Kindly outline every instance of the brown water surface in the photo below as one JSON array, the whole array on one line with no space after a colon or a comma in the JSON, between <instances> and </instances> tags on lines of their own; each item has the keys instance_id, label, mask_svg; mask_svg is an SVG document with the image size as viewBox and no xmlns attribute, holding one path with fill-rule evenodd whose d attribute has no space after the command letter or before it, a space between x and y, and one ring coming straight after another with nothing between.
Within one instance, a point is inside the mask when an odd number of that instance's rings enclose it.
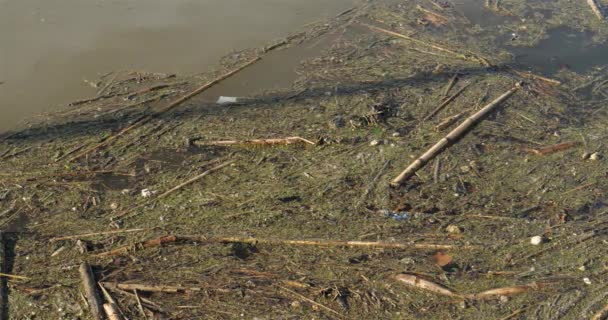
<instances>
[{"instance_id":1,"label":"brown water surface","mask_svg":"<svg viewBox=\"0 0 608 320\"><path fill-rule=\"evenodd\" d=\"M333 16L353 6L355 0L146 0L115 1L98 0L0 0L0 131L14 128L29 116L75 100L94 95L96 90L86 82L93 82L104 73L120 70L138 70L154 72L195 74L214 67L221 57L232 51L261 46L290 33L301 30L303 25Z\"/></svg>"}]
</instances>

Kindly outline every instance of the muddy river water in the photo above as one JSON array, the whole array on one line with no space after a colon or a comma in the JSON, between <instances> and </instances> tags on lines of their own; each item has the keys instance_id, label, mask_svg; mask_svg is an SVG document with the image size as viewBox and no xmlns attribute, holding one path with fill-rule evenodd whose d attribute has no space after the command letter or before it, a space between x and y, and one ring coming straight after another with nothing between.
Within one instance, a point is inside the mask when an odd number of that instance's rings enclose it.
<instances>
[{"instance_id":1,"label":"muddy river water","mask_svg":"<svg viewBox=\"0 0 608 320\"><path fill-rule=\"evenodd\" d=\"M97 89L89 85L102 75L112 71L139 70L153 72L195 74L213 68L221 57L232 51L262 46L296 31L302 30L304 25L333 16L356 5L356 0L130 0L0 0L0 132L18 127L32 115L49 110L56 106L94 95ZM589 46L591 35L563 28L549 32L549 37L534 48L510 48L516 64L549 75L567 66L577 72L584 72L608 59L608 46ZM213 88L210 94L238 95L279 85L289 86L294 65L311 53L301 49L280 68L273 64L261 64L247 71L250 79L256 79L254 88L245 84L231 84L227 93L224 87ZM483 8L483 0L458 0L454 2L473 24L491 24L493 16ZM275 73L268 79L269 70Z\"/></svg>"},{"instance_id":2,"label":"muddy river water","mask_svg":"<svg viewBox=\"0 0 608 320\"><path fill-rule=\"evenodd\" d=\"M198 73L213 67L221 57L234 50L263 46L273 40L302 29L303 25L335 15L353 6L354 0L145 0L0 0L0 131L13 128L30 115L95 94L96 90L86 83L105 73L116 70L140 70L170 73Z\"/></svg>"}]
</instances>

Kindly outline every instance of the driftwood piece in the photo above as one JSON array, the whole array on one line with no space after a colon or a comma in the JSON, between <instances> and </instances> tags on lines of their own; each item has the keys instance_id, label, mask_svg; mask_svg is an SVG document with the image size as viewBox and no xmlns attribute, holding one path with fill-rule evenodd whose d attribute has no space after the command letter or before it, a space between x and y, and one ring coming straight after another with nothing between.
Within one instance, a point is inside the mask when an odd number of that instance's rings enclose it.
<instances>
[{"instance_id":1,"label":"driftwood piece","mask_svg":"<svg viewBox=\"0 0 608 320\"><path fill-rule=\"evenodd\" d=\"M98 257L124 254L139 248L149 248L163 245L169 243L195 242L198 243L221 243L226 244L233 243L279 245L310 246L323 247L363 247L392 249L433 250L448 250L452 249L469 250L479 249L479 247L474 245L455 245L439 244L417 243L377 242L365 241L316 240L296 240L268 239L248 237L209 237L194 235L196 236L176 236L170 235L122 247L108 251L99 253L94 256Z\"/></svg>"},{"instance_id":2,"label":"driftwood piece","mask_svg":"<svg viewBox=\"0 0 608 320\"><path fill-rule=\"evenodd\" d=\"M601 9L596 1L597 0L587 0L588 5L590 6L593 12L601 21L605 20L605 17L602 9Z\"/></svg>"},{"instance_id":3,"label":"driftwood piece","mask_svg":"<svg viewBox=\"0 0 608 320\"><path fill-rule=\"evenodd\" d=\"M453 101L461 94L465 91L467 87L471 85L471 83L467 83L459 90L456 93L450 97L446 99L436 108L423 119L423 121L427 121L430 119L442 110Z\"/></svg>"},{"instance_id":4,"label":"driftwood piece","mask_svg":"<svg viewBox=\"0 0 608 320\"><path fill-rule=\"evenodd\" d=\"M177 107L196 96L217 84L218 83L232 76L251 65L260 60L260 57L256 57L243 65L227 73L226 73L183 96L170 103L156 112L150 115L144 116L136 120L134 123L120 131L114 135L109 137L104 141L84 151L69 159L68 162L74 161L94 151L107 145L111 142L118 139L125 134L147 123L151 120Z\"/></svg>"},{"instance_id":5,"label":"driftwood piece","mask_svg":"<svg viewBox=\"0 0 608 320\"><path fill-rule=\"evenodd\" d=\"M92 270L88 263L81 263L79 270L85 292L85 295L87 299L92 316L97 320L103 320L103 309L101 299L97 290L96 284Z\"/></svg>"},{"instance_id":6,"label":"driftwood piece","mask_svg":"<svg viewBox=\"0 0 608 320\"><path fill-rule=\"evenodd\" d=\"M510 97L523 86L519 82L515 86L493 101L471 116L464 121L456 128L443 138L411 164L398 176L390 184L395 187L400 185L405 181L410 178L420 169L439 154L447 147L459 139L465 134L478 122L499 105Z\"/></svg>"}]
</instances>

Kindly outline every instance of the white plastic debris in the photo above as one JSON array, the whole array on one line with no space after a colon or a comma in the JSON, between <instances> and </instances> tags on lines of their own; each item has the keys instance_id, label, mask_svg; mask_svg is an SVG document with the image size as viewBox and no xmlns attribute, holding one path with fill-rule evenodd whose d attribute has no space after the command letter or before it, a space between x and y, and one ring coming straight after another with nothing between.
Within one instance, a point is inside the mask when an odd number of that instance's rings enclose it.
<instances>
[{"instance_id":1,"label":"white plastic debris","mask_svg":"<svg viewBox=\"0 0 608 320\"><path fill-rule=\"evenodd\" d=\"M530 239L530 243L533 245L540 245L543 241L543 240L542 236L535 236Z\"/></svg>"},{"instance_id":2,"label":"white plastic debris","mask_svg":"<svg viewBox=\"0 0 608 320\"><path fill-rule=\"evenodd\" d=\"M375 139L370 142L370 146L376 146L380 144L380 141Z\"/></svg>"},{"instance_id":3,"label":"white plastic debris","mask_svg":"<svg viewBox=\"0 0 608 320\"><path fill-rule=\"evenodd\" d=\"M583 278L583 282L588 285L591 285L592 282L591 281L588 277L584 277L586 278Z\"/></svg>"},{"instance_id":4,"label":"white plastic debris","mask_svg":"<svg viewBox=\"0 0 608 320\"><path fill-rule=\"evenodd\" d=\"M148 189L144 189L142 190L141 191L141 196L145 198L151 197L152 193L153 192Z\"/></svg>"},{"instance_id":5,"label":"white plastic debris","mask_svg":"<svg viewBox=\"0 0 608 320\"><path fill-rule=\"evenodd\" d=\"M596 153L591 154L589 158L590 160L595 161L599 160L601 158L600 154L596 152Z\"/></svg>"},{"instance_id":6,"label":"white plastic debris","mask_svg":"<svg viewBox=\"0 0 608 320\"><path fill-rule=\"evenodd\" d=\"M238 102L238 98L237 97L221 96L220 96L217 101L218 104L223 104L236 103Z\"/></svg>"}]
</instances>

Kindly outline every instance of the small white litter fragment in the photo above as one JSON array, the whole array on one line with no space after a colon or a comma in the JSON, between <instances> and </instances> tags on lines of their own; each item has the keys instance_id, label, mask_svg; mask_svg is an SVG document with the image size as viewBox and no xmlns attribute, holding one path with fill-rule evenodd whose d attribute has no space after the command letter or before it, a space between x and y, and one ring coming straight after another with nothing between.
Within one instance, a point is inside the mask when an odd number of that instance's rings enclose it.
<instances>
[{"instance_id":1,"label":"small white litter fragment","mask_svg":"<svg viewBox=\"0 0 608 320\"><path fill-rule=\"evenodd\" d=\"M588 277L584 277L586 278L583 278L583 282L588 285L591 285L592 282L591 281Z\"/></svg>"},{"instance_id":2,"label":"small white litter fragment","mask_svg":"<svg viewBox=\"0 0 608 320\"><path fill-rule=\"evenodd\" d=\"M237 97L221 96L220 96L217 101L218 104L223 104L236 103L238 102L238 98Z\"/></svg>"},{"instance_id":3,"label":"small white litter fragment","mask_svg":"<svg viewBox=\"0 0 608 320\"><path fill-rule=\"evenodd\" d=\"M540 236L535 236L530 239L530 243L533 245L538 245L542 243L543 242L543 238Z\"/></svg>"},{"instance_id":4,"label":"small white litter fragment","mask_svg":"<svg viewBox=\"0 0 608 320\"><path fill-rule=\"evenodd\" d=\"M142 190L141 191L141 196L145 198L151 197L152 193L153 192L148 189L144 189Z\"/></svg>"}]
</instances>

